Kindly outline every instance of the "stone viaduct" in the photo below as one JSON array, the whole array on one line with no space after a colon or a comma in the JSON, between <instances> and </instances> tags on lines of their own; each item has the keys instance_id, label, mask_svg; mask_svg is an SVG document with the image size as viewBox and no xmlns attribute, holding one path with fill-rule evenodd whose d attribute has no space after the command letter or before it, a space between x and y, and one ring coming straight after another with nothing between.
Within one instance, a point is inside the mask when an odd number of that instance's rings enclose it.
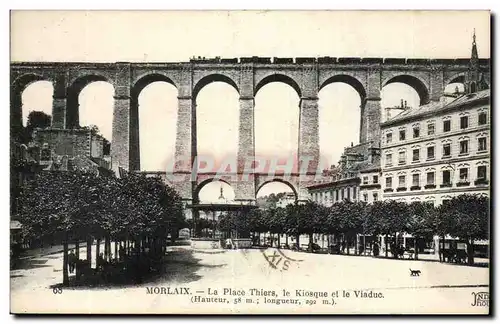
<instances>
[{"instance_id":1,"label":"stone viaduct","mask_svg":"<svg viewBox=\"0 0 500 324\"><path fill-rule=\"evenodd\" d=\"M471 59L344 58L278 58L249 57L236 59L193 59L189 62L179 63L135 63L121 62L113 63L11 62L11 124L21 123L21 94L30 83L41 80L51 81L54 87L52 121L52 128L71 128L79 125L79 93L88 84L95 81L106 81L115 86L111 152L113 167L115 171L120 167L130 171L140 171L138 107L138 97L143 88L154 81L166 81L178 89L178 104L175 157L193 157L197 155L196 116L196 98L201 89L210 82L221 81L233 86L240 95L239 118L238 174L242 173L244 160L255 155L254 138L254 98L259 89L271 82L282 82L291 86L300 98L298 159L305 156L313 158L307 172L316 170L315 164L319 158L318 91L332 82L342 82L351 85L361 97L360 142L373 142L376 146L380 141L381 91L385 85L396 82L404 83L414 88L420 96L420 105L439 99L448 83L463 82ZM228 175L221 179L231 184L239 201L254 202L257 190L265 183L272 180L285 181L301 199L307 196L307 191L296 173L289 179L284 179L280 176L258 173L246 181L235 181ZM197 201L199 189L207 182L213 179L213 173L197 174L196 179L173 184L186 201ZM489 59L480 59L479 63L486 80L490 84ZM174 174L191 174L191 165L187 163L175 167Z\"/></svg>"}]
</instances>

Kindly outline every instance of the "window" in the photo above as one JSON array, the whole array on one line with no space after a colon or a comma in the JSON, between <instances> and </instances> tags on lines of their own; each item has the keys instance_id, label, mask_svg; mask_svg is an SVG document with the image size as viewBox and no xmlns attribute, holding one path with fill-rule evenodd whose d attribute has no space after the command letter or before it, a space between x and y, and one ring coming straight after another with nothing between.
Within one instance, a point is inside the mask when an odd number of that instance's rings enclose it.
<instances>
[{"instance_id":1,"label":"window","mask_svg":"<svg viewBox=\"0 0 500 324\"><path fill-rule=\"evenodd\" d=\"M377 192L373 192L373 201L378 201L378 193Z\"/></svg>"},{"instance_id":2,"label":"window","mask_svg":"<svg viewBox=\"0 0 500 324\"><path fill-rule=\"evenodd\" d=\"M485 151L487 150L486 145L486 137L483 137L478 139L478 151Z\"/></svg>"},{"instance_id":3,"label":"window","mask_svg":"<svg viewBox=\"0 0 500 324\"><path fill-rule=\"evenodd\" d=\"M392 188L392 177L386 177L386 188Z\"/></svg>"},{"instance_id":4,"label":"window","mask_svg":"<svg viewBox=\"0 0 500 324\"><path fill-rule=\"evenodd\" d=\"M460 141L460 154L467 154L468 152L468 140L464 140Z\"/></svg>"},{"instance_id":5,"label":"window","mask_svg":"<svg viewBox=\"0 0 500 324\"><path fill-rule=\"evenodd\" d=\"M405 130L400 130L399 133L399 139L400 141L404 141L406 136Z\"/></svg>"},{"instance_id":6,"label":"window","mask_svg":"<svg viewBox=\"0 0 500 324\"><path fill-rule=\"evenodd\" d=\"M406 179L405 175L401 175L397 178L399 178L399 187L405 187L406 185Z\"/></svg>"},{"instance_id":7,"label":"window","mask_svg":"<svg viewBox=\"0 0 500 324\"><path fill-rule=\"evenodd\" d=\"M480 180L486 180L487 178L487 170L486 166L482 165L477 167L477 179Z\"/></svg>"},{"instance_id":8,"label":"window","mask_svg":"<svg viewBox=\"0 0 500 324\"><path fill-rule=\"evenodd\" d=\"M434 185L435 181L435 173L433 172L428 172L427 175L427 185Z\"/></svg>"},{"instance_id":9,"label":"window","mask_svg":"<svg viewBox=\"0 0 500 324\"><path fill-rule=\"evenodd\" d=\"M412 186L418 187L419 185L420 187L420 174L413 174L412 177Z\"/></svg>"},{"instance_id":10,"label":"window","mask_svg":"<svg viewBox=\"0 0 500 324\"><path fill-rule=\"evenodd\" d=\"M435 133L435 124L433 123L429 123L427 126L427 134L430 135L434 135Z\"/></svg>"},{"instance_id":11,"label":"window","mask_svg":"<svg viewBox=\"0 0 500 324\"><path fill-rule=\"evenodd\" d=\"M386 153L386 166L391 166L392 164L392 154L388 153L387 155Z\"/></svg>"},{"instance_id":12,"label":"window","mask_svg":"<svg viewBox=\"0 0 500 324\"><path fill-rule=\"evenodd\" d=\"M447 157L451 156L451 144L449 143L445 143L447 144L443 144L443 157Z\"/></svg>"},{"instance_id":13,"label":"window","mask_svg":"<svg viewBox=\"0 0 500 324\"><path fill-rule=\"evenodd\" d=\"M468 168L460 168L459 171L459 178L460 182L467 182L468 180Z\"/></svg>"},{"instance_id":14,"label":"window","mask_svg":"<svg viewBox=\"0 0 500 324\"><path fill-rule=\"evenodd\" d=\"M347 200L351 201L350 200L350 195L351 197L350 192L351 191L350 188L346 188L347 194Z\"/></svg>"},{"instance_id":15,"label":"window","mask_svg":"<svg viewBox=\"0 0 500 324\"><path fill-rule=\"evenodd\" d=\"M461 117L460 118L460 127L461 129L465 129L468 128L468 116L463 116Z\"/></svg>"},{"instance_id":16,"label":"window","mask_svg":"<svg viewBox=\"0 0 500 324\"><path fill-rule=\"evenodd\" d=\"M356 200L356 196L357 190L356 192L356 187L354 187L352 188L353 196L353 200Z\"/></svg>"},{"instance_id":17,"label":"window","mask_svg":"<svg viewBox=\"0 0 500 324\"><path fill-rule=\"evenodd\" d=\"M388 144L392 142L392 133L387 133L386 136L386 143Z\"/></svg>"},{"instance_id":18,"label":"window","mask_svg":"<svg viewBox=\"0 0 500 324\"><path fill-rule=\"evenodd\" d=\"M400 152L399 153L398 160L398 164L405 164L406 162L406 152L402 151Z\"/></svg>"},{"instance_id":19,"label":"window","mask_svg":"<svg viewBox=\"0 0 500 324\"><path fill-rule=\"evenodd\" d=\"M444 170L442 173L442 178L443 184L447 185L450 184L451 184L451 172L448 170Z\"/></svg>"},{"instance_id":20,"label":"window","mask_svg":"<svg viewBox=\"0 0 500 324\"><path fill-rule=\"evenodd\" d=\"M444 120L443 123L443 132L449 132L451 129L451 120Z\"/></svg>"},{"instance_id":21,"label":"window","mask_svg":"<svg viewBox=\"0 0 500 324\"><path fill-rule=\"evenodd\" d=\"M413 138L418 138L420 135L420 128L421 127L417 126L413 128Z\"/></svg>"},{"instance_id":22,"label":"window","mask_svg":"<svg viewBox=\"0 0 500 324\"><path fill-rule=\"evenodd\" d=\"M344 189L342 189L341 192L341 197L343 201L344 198Z\"/></svg>"},{"instance_id":23,"label":"window","mask_svg":"<svg viewBox=\"0 0 500 324\"><path fill-rule=\"evenodd\" d=\"M368 178L369 177L365 176L363 178L363 184L368 184Z\"/></svg>"},{"instance_id":24,"label":"window","mask_svg":"<svg viewBox=\"0 0 500 324\"><path fill-rule=\"evenodd\" d=\"M336 192L335 196L337 197L335 197L336 201L339 201L339 191L337 188Z\"/></svg>"},{"instance_id":25,"label":"window","mask_svg":"<svg viewBox=\"0 0 500 324\"><path fill-rule=\"evenodd\" d=\"M368 200L368 195L369 194L365 193L363 195L363 201L367 202Z\"/></svg>"},{"instance_id":26,"label":"window","mask_svg":"<svg viewBox=\"0 0 500 324\"><path fill-rule=\"evenodd\" d=\"M373 178L373 182L374 184L378 184L379 178L378 180L378 175L374 175Z\"/></svg>"},{"instance_id":27,"label":"window","mask_svg":"<svg viewBox=\"0 0 500 324\"><path fill-rule=\"evenodd\" d=\"M485 112L480 112L478 116L478 124L481 125L485 125L487 122L487 113Z\"/></svg>"},{"instance_id":28,"label":"window","mask_svg":"<svg viewBox=\"0 0 500 324\"><path fill-rule=\"evenodd\" d=\"M430 160L435 158L435 153L434 155L435 150L434 146L430 146L428 147L427 148L427 159Z\"/></svg>"},{"instance_id":29,"label":"window","mask_svg":"<svg viewBox=\"0 0 500 324\"><path fill-rule=\"evenodd\" d=\"M419 161L420 157L419 152L421 151L418 149L413 149L413 152L412 161Z\"/></svg>"}]
</instances>

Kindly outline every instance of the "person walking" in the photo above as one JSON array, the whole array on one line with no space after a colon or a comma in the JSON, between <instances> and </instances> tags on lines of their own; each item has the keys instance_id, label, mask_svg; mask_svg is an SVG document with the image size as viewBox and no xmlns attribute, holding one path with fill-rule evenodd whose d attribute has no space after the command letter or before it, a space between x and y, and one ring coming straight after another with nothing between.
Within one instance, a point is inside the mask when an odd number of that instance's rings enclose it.
<instances>
[{"instance_id":1,"label":"person walking","mask_svg":"<svg viewBox=\"0 0 500 324\"><path fill-rule=\"evenodd\" d=\"M70 255L69 253L68 259L69 271L71 275L74 272L76 264L76 256L73 250L71 250Z\"/></svg>"}]
</instances>

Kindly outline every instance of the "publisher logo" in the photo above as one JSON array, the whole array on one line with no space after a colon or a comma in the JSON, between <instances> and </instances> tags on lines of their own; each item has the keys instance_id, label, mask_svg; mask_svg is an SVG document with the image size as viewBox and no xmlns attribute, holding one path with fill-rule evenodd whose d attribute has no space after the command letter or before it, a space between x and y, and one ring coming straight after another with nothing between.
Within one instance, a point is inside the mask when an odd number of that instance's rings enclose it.
<instances>
[{"instance_id":1,"label":"publisher logo","mask_svg":"<svg viewBox=\"0 0 500 324\"><path fill-rule=\"evenodd\" d=\"M472 292L473 298L474 298L472 304L471 302L471 306L488 307L489 307L489 293L487 292Z\"/></svg>"}]
</instances>

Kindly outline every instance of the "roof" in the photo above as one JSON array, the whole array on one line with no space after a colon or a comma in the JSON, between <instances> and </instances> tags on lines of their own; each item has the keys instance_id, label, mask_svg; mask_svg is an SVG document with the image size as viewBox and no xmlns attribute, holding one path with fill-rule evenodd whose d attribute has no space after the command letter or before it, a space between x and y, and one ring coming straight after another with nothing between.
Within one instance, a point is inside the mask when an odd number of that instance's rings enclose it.
<instances>
[{"instance_id":1,"label":"roof","mask_svg":"<svg viewBox=\"0 0 500 324\"><path fill-rule=\"evenodd\" d=\"M486 89L478 92L463 95L448 103L442 102L443 101L436 102L432 102L428 104L406 110L400 113L392 118L381 124L383 126L392 124L401 121L409 119L413 119L417 117L422 116L429 114L435 114L439 112L463 105L483 99L489 98L490 94L490 90Z\"/></svg>"}]
</instances>

